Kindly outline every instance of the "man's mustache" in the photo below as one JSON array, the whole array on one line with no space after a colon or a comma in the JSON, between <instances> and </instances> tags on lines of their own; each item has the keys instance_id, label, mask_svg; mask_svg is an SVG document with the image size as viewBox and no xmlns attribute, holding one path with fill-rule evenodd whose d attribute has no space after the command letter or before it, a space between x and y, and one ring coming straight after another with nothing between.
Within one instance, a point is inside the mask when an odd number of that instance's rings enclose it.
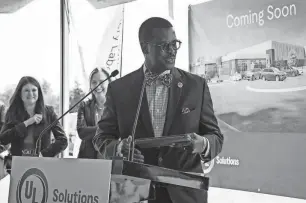
<instances>
[{"instance_id":1,"label":"man's mustache","mask_svg":"<svg viewBox=\"0 0 306 203\"><path fill-rule=\"evenodd\" d=\"M165 57L168 58L175 58L176 56L176 54L169 54Z\"/></svg>"}]
</instances>

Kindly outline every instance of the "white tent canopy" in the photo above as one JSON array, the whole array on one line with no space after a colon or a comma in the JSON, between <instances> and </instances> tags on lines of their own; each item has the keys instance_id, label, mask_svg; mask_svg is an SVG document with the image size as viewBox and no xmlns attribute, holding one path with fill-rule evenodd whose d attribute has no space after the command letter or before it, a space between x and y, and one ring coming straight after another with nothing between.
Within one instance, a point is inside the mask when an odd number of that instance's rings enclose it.
<instances>
[{"instance_id":1,"label":"white tent canopy","mask_svg":"<svg viewBox=\"0 0 306 203\"><path fill-rule=\"evenodd\" d=\"M0 13L12 13L20 9L32 1L34 0L1 0L0 3Z\"/></svg>"},{"instance_id":2,"label":"white tent canopy","mask_svg":"<svg viewBox=\"0 0 306 203\"><path fill-rule=\"evenodd\" d=\"M11 13L15 12L25 6L29 3L33 1L34 0L1 0L0 3L0 13ZM97 9L98 9L107 7L121 4L126 3L133 1L137 1L135 0L87 0Z\"/></svg>"}]
</instances>

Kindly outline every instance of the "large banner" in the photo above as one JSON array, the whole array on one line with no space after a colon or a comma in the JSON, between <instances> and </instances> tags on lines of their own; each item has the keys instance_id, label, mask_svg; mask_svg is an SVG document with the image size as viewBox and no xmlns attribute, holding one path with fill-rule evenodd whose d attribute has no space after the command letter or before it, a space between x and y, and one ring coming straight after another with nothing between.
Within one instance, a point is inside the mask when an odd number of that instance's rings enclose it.
<instances>
[{"instance_id":1,"label":"large banner","mask_svg":"<svg viewBox=\"0 0 306 203\"><path fill-rule=\"evenodd\" d=\"M306 140L306 56L305 52L306 42L306 0L214 0L205 3L189 6L189 35L190 71L206 78L209 86L216 114L218 118L220 127L225 135L225 141L223 151L213 162L205 165L205 170L212 178L212 186L279 195L306 199L306 174L306 159L302 158L306 151L304 144Z\"/></svg>"},{"instance_id":2,"label":"large banner","mask_svg":"<svg viewBox=\"0 0 306 203\"><path fill-rule=\"evenodd\" d=\"M102 67L111 72L116 69L120 72L120 76L121 76L122 48L123 32L124 14L124 7L123 5L118 7L118 8L115 12L113 18L109 23L102 38L102 40L99 46L97 53L96 63L95 67Z\"/></svg>"}]
</instances>

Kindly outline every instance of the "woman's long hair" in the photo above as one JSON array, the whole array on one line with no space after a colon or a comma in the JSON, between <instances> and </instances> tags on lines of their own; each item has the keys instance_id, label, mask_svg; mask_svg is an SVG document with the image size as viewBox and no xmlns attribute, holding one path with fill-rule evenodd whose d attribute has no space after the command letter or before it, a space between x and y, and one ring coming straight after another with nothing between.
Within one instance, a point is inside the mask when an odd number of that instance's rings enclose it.
<instances>
[{"instance_id":1,"label":"woman's long hair","mask_svg":"<svg viewBox=\"0 0 306 203\"><path fill-rule=\"evenodd\" d=\"M91 91L91 82L93 77L96 73L101 72L105 75L106 78L110 76L110 74L103 68L96 68L90 73L89 80L89 86ZM92 93L92 98L95 102L96 100L95 95ZM111 78L109 78L108 81L109 83L112 82Z\"/></svg>"},{"instance_id":2,"label":"woman's long hair","mask_svg":"<svg viewBox=\"0 0 306 203\"><path fill-rule=\"evenodd\" d=\"M34 78L30 76L25 76L20 79L18 84L11 98L10 99L10 104L6 114L6 122L22 122L29 118L29 116L25 109L24 104L21 97L21 92L23 87L28 84L32 84L38 88L38 98L36 102L35 109L35 113L38 114L42 114L44 119L45 115L45 107L43 95L41 87L38 81Z\"/></svg>"}]
</instances>

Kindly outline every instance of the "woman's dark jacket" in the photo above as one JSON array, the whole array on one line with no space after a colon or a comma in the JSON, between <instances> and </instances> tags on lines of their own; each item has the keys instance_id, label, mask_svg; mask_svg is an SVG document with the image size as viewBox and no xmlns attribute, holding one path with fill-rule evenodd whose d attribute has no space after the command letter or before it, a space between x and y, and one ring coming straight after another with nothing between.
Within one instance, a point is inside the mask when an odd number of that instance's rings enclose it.
<instances>
[{"instance_id":1,"label":"woman's dark jacket","mask_svg":"<svg viewBox=\"0 0 306 203\"><path fill-rule=\"evenodd\" d=\"M5 121L2 129L0 133L0 143L4 145L11 144L10 153L14 156L21 156L22 154L21 147L23 144L24 139L27 135L27 129L23 121ZM46 131L42 137L41 148L41 153L43 157L53 157L61 152L67 148L68 142L63 128L58 121L50 130ZM39 124L31 124L35 125L34 132L34 139L36 140L41 132L50 124L58 118L52 106L45 106L45 115L42 120ZM55 142L51 144L51 130L55 139Z\"/></svg>"},{"instance_id":2,"label":"woman's dark jacket","mask_svg":"<svg viewBox=\"0 0 306 203\"><path fill-rule=\"evenodd\" d=\"M79 138L82 140L81 145L79 151L78 158L82 158L95 159L97 158L97 152L94 147L92 143L92 139L95 135L97 128L95 118L96 109L95 108L95 101L91 99L86 101L82 102L78 110L77 119L77 130Z\"/></svg>"}]
</instances>

